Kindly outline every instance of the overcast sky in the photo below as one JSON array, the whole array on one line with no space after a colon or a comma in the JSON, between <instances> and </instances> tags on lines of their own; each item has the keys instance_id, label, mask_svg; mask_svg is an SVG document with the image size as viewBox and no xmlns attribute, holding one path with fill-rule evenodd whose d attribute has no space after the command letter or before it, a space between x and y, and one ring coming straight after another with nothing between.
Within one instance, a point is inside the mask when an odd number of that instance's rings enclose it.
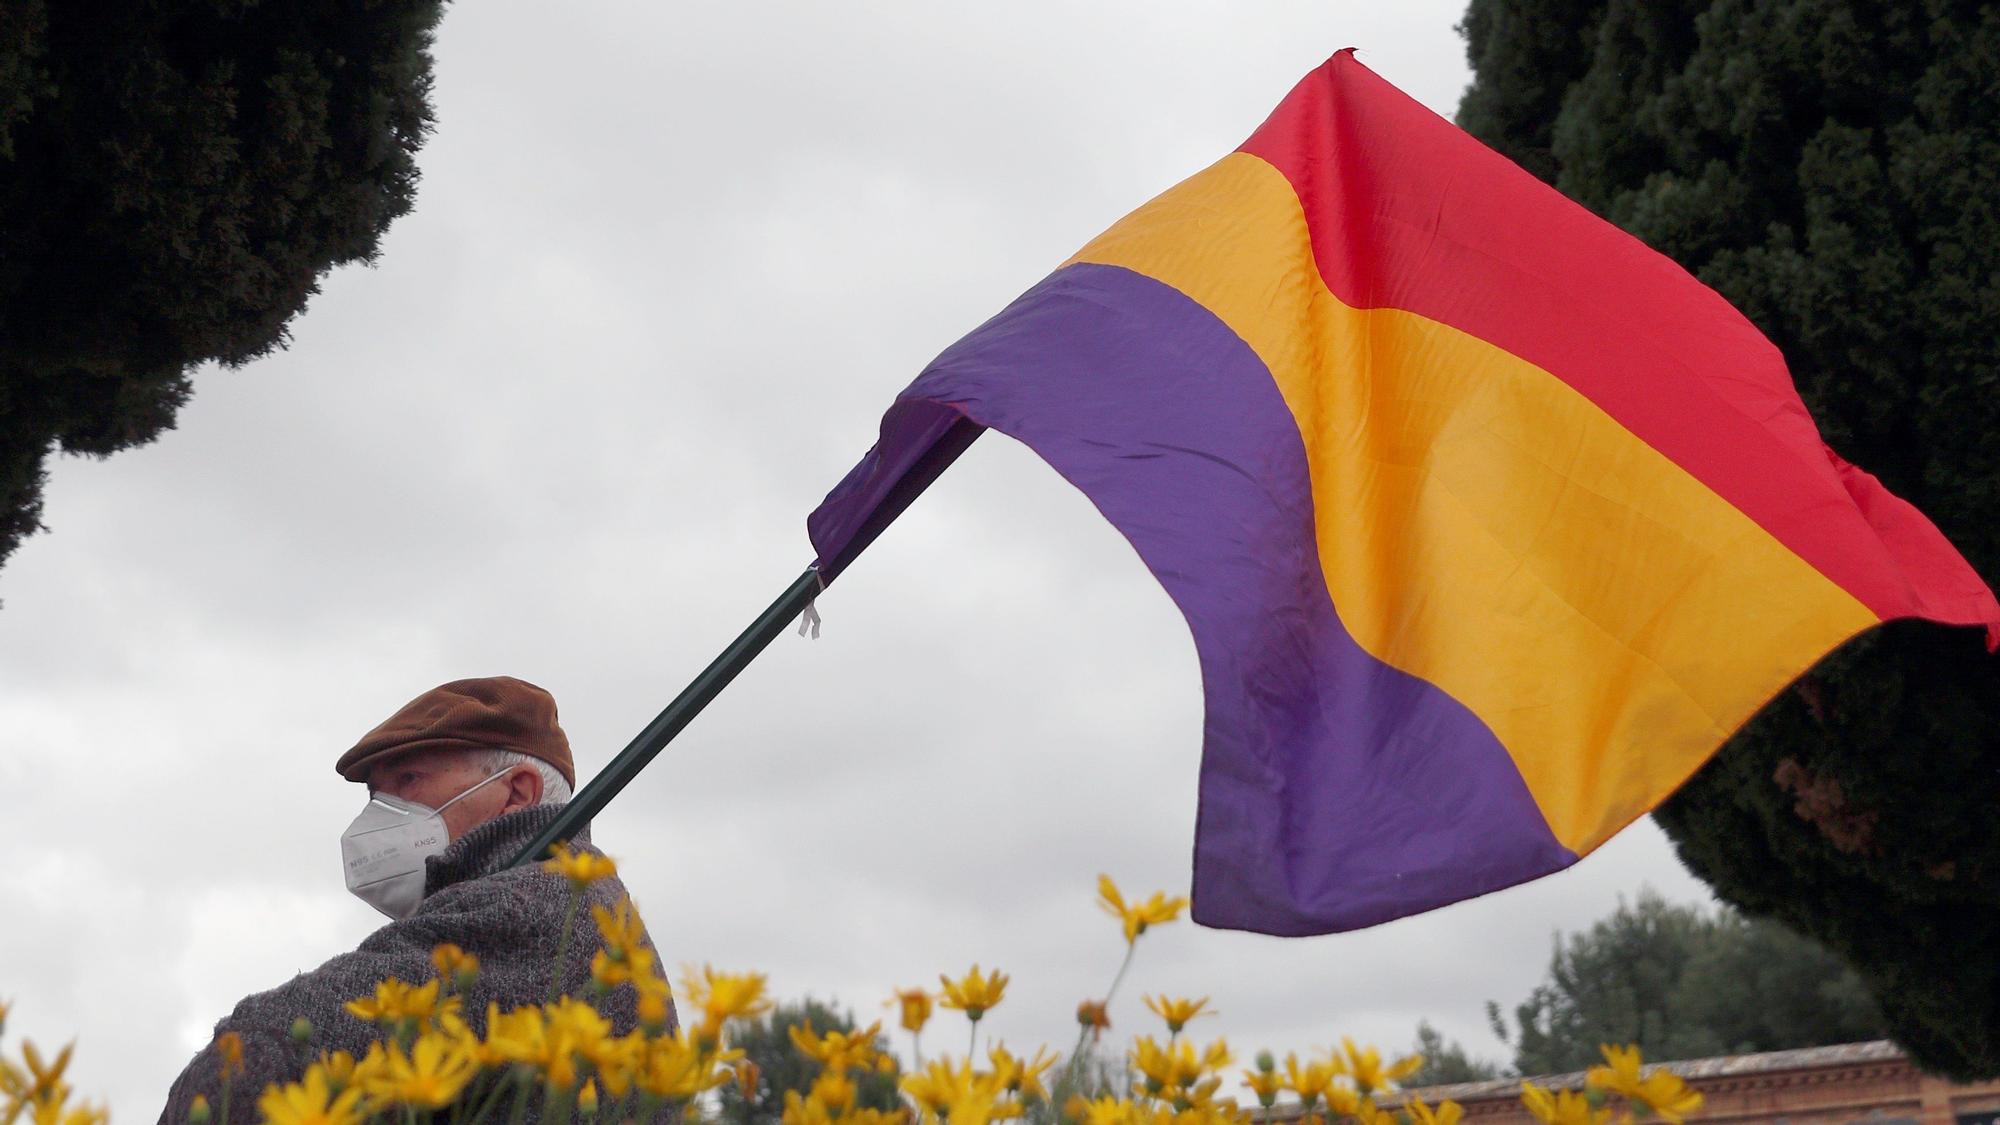
<instances>
[{"instance_id":1,"label":"overcast sky","mask_svg":"<svg viewBox=\"0 0 2000 1125\"><path fill-rule=\"evenodd\" d=\"M1235 147L1303 73L1342 47L1447 116L1468 79L1453 0L1399 3L581 4L456 4L437 37L437 114L417 207L387 234L379 267L336 272L294 326L290 349L239 371L204 370L177 430L143 451L54 465L43 534L0 571L0 842L0 996L15 1000L11 1033L80 1044L73 1080L128 1125L155 1119L169 1081L237 1000L353 946L382 920L343 890L336 841L363 798L330 770L339 753L418 691L457 677L511 673L552 690L585 775L597 769L811 560L803 519L872 441L879 413L924 364L1124 213ZM872 1019L888 992L980 963L1015 977L990 1026L1014 1045L1069 1042L1076 1001L1102 992L1122 950L1114 924L1091 906L1099 870L1136 892L1187 890L1201 719L1196 659L1184 622L1124 541L1056 474L1010 440L989 434L823 598L823 638L784 637L597 821L667 960L767 971L779 995L834 997ZM1646 884L1679 901L1707 900L1648 820L1563 875L1368 932L1286 940L1175 925L1149 933L1112 1013L1118 1037L1151 1027L1141 993L1208 994L1223 1014L1200 1029L1248 1050L1321 1047L1346 1034L1402 1048L1420 1017L1496 1058L1482 1002L1516 1002L1545 970L1553 931L1584 927Z\"/></svg>"}]
</instances>

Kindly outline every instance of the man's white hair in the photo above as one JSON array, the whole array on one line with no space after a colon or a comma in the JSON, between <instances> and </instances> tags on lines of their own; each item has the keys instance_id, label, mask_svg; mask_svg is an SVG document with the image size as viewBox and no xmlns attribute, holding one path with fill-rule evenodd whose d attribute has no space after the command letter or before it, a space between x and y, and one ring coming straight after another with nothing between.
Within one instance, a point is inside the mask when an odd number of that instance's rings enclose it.
<instances>
[{"instance_id":1,"label":"man's white hair","mask_svg":"<svg viewBox=\"0 0 2000 1125\"><path fill-rule=\"evenodd\" d=\"M516 751L495 749L467 751L467 759L490 776L520 765L533 767L543 780L543 789L540 803L544 805L564 804L572 798L571 786L554 766L544 760Z\"/></svg>"}]
</instances>

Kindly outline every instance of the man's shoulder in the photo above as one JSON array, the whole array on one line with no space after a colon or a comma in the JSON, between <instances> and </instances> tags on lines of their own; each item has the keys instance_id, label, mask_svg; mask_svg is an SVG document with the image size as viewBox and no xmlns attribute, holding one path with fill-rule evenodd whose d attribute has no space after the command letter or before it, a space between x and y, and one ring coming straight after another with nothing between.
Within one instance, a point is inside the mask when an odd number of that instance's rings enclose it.
<instances>
[{"instance_id":1,"label":"man's shoulder","mask_svg":"<svg viewBox=\"0 0 2000 1125\"><path fill-rule=\"evenodd\" d=\"M393 924L375 932L355 950L343 952L273 988L245 997L216 1029L283 1037L298 1019L307 1019L320 1046L327 1049L363 1049L375 1036L371 1025L345 1010L349 1002L374 995L379 982L390 979L419 983L430 976L429 948L409 941L385 939L382 931L392 929Z\"/></svg>"}]
</instances>

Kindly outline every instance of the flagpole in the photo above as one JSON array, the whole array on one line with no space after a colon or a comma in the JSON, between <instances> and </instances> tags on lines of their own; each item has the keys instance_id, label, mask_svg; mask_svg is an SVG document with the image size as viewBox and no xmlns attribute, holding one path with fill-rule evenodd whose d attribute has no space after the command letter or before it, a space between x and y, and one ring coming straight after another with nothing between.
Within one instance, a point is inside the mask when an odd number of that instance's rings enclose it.
<instances>
[{"instance_id":1,"label":"flagpole","mask_svg":"<svg viewBox=\"0 0 2000 1125\"><path fill-rule=\"evenodd\" d=\"M536 838L508 864L514 868L542 857L553 845L568 840L597 814L793 620L801 614L824 587L817 568L809 568L671 702L616 757L571 799L558 817Z\"/></svg>"}]
</instances>

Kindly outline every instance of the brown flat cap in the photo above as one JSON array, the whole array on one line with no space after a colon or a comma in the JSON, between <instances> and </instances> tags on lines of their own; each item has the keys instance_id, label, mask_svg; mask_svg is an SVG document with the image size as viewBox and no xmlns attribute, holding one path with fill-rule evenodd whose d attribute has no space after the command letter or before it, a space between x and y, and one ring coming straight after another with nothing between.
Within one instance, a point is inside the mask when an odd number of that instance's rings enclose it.
<instances>
[{"instance_id":1,"label":"brown flat cap","mask_svg":"<svg viewBox=\"0 0 2000 1125\"><path fill-rule=\"evenodd\" d=\"M422 749L508 750L528 755L553 765L574 788L575 772L569 743L557 720L555 699L546 690L521 680L503 676L454 681L429 690L410 701L341 756L334 767L347 781L365 782L371 764L386 754Z\"/></svg>"}]
</instances>

